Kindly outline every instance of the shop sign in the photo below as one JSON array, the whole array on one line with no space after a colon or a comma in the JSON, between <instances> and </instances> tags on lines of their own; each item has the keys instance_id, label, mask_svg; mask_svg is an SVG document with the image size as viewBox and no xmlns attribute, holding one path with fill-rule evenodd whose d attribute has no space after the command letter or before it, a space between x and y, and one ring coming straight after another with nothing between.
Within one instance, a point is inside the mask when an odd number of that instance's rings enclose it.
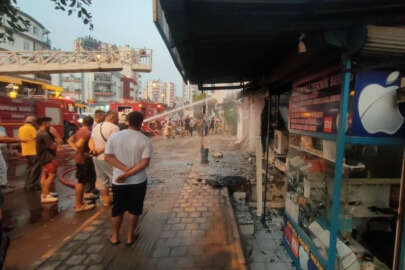
<instances>
[{"instance_id":1,"label":"shop sign","mask_svg":"<svg viewBox=\"0 0 405 270\"><path fill-rule=\"evenodd\" d=\"M404 82L404 75L397 71L368 71L366 72L359 72L356 76L354 102L353 115L351 135L356 136L381 137L405 137L405 103L397 103L397 92Z\"/></svg>"},{"instance_id":2,"label":"shop sign","mask_svg":"<svg viewBox=\"0 0 405 270\"><path fill-rule=\"evenodd\" d=\"M288 243L288 247L293 255L298 261L302 270L323 270L325 269L321 264L319 260L311 251L308 244L305 241L297 232L294 227L289 220L285 217L284 228L284 240Z\"/></svg>"},{"instance_id":3,"label":"shop sign","mask_svg":"<svg viewBox=\"0 0 405 270\"><path fill-rule=\"evenodd\" d=\"M335 73L316 80L308 81L299 84L295 84L290 100L289 109L289 129L294 130L299 130L312 132L335 133L337 132L336 119L337 121L340 108L340 95L343 78L343 74L337 74Z\"/></svg>"},{"instance_id":4,"label":"shop sign","mask_svg":"<svg viewBox=\"0 0 405 270\"><path fill-rule=\"evenodd\" d=\"M351 136L370 137L405 137L405 103L397 103L397 90L405 86L405 79L404 75L397 71L365 71L356 73L351 78L347 117L346 134ZM336 134L338 130L340 118L340 95L343 79L343 74L333 74L323 78L299 84L295 84L290 100L289 109L289 129L313 132Z\"/></svg>"}]
</instances>

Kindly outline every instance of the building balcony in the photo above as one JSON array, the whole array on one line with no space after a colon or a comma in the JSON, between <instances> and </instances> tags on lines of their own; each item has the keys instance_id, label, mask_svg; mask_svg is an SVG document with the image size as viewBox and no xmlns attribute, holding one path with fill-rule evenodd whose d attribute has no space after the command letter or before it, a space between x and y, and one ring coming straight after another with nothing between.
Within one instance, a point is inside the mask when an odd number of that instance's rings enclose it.
<instances>
[{"instance_id":1,"label":"building balcony","mask_svg":"<svg viewBox=\"0 0 405 270\"><path fill-rule=\"evenodd\" d=\"M109 85L112 84L112 80L94 80L93 83L93 85L101 84L105 84Z\"/></svg>"},{"instance_id":2,"label":"building balcony","mask_svg":"<svg viewBox=\"0 0 405 270\"><path fill-rule=\"evenodd\" d=\"M110 97L115 95L116 94L110 91L94 91L94 95L97 96L101 96Z\"/></svg>"}]
</instances>

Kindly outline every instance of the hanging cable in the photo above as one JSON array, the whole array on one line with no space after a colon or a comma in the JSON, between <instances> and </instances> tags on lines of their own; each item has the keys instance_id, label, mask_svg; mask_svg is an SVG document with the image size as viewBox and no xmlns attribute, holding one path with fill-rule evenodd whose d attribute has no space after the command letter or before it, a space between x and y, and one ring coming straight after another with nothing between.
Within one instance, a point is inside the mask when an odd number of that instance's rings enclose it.
<instances>
[{"instance_id":1,"label":"hanging cable","mask_svg":"<svg viewBox=\"0 0 405 270\"><path fill-rule=\"evenodd\" d=\"M269 150L270 138L271 110L271 100L270 89L269 91L267 109L267 117L266 146L266 157L265 162L266 160L266 166L264 182L264 202L262 219L261 221L264 226L268 229L268 226L266 222L266 211L267 191L268 169Z\"/></svg>"}]
</instances>

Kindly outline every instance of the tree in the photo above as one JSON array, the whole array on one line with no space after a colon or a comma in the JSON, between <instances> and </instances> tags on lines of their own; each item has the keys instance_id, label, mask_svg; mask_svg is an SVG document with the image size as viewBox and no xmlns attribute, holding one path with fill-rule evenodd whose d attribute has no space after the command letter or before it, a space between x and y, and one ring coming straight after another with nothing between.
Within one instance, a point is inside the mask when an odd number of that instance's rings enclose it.
<instances>
[{"instance_id":1,"label":"tree","mask_svg":"<svg viewBox=\"0 0 405 270\"><path fill-rule=\"evenodd\" d=\"M223 105L222 103L222 108L224 112L224 121L225 123L229 128L232 135L236 135L237 131L237 125L238 117L237 108L237 104L235 100L235 98L230 95L224 99Z\"/></svg>"},{"instance_id":2,"label":"tree","mask_svg":"<svg viewBox=\"0 0 405 270\"><path fill-rule=\"evenodd\" d=\"M0 26L4 27L4 31L0 33L0 42L4 42L8 40L13 42L13 31L24 32L28 31L30 26L30 21L26 20L18 13L17 4L17 0L0 0ZM68 13L68 15L76 14L78 18L82 20L84 24L89 25L89 29L92 30L94 27L92 21L92 15L87 9L91 4L91 0L51 0L49 1L54 2L55 10L59 10Z\"/></svg>"}]
</instances>

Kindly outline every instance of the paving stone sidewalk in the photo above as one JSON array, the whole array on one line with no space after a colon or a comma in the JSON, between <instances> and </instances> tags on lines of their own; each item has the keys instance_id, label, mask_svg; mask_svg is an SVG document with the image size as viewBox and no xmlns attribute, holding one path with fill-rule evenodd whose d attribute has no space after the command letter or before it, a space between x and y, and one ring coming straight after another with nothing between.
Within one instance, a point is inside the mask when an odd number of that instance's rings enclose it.
<instances>
[{"instance_id":1,"label":"paving stone sidewalk","mask_svg":"<svg viewBox=\"0 0 405 270\"><path fill-rule=\"evenodd\" d=\"M246 269L243 258L231 208L226 190L214 189L206 185L196 185L187 180L190 175L194 177L206 173L211 169L198 164L191 167L186 155L183 156L184 161L162 161L158 166L158 170L151 169L147 196L145 202L145 210L136 231L140 235L133 246L129 247L124 244L113 246L109 244L108 239L111 233L110 210L106 209L101 216L64 244L55 254L36 268L40 270L65 269L81 269L85 270L112 269L140 269L145 270L154 269L225 269ZM125 226L122 231L123 241L126 230Z\"/></svg>"}]
</instances>

